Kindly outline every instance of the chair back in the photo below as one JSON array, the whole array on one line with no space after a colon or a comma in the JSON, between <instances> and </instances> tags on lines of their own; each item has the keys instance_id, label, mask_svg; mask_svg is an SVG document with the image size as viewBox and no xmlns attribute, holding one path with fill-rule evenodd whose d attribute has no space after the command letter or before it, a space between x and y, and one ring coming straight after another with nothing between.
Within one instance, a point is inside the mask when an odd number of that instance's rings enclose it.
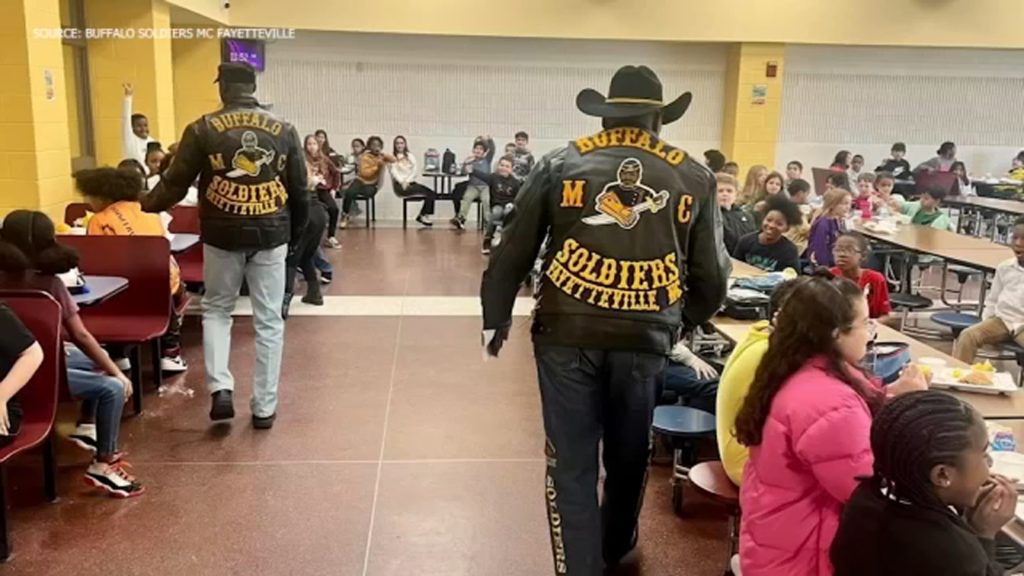
<instances>
[{"instance_id":1,"label":"chair back","mask_svg":"<svg viewBox=\"0 0 1024 576\"><path fill-rule=\"evenodd\" d=\"M15 454L38 445L50 434L54 423L58 401L59 389L66 388L66 368L61 333L62 313L60 305L46 292L33 290L1 290L0 301L8 305L35 338L43 350L44 358L40 367L18 394L24 413L21 432L12 444L0 449L0 464Z\"/></svg>"},{"instance_id":2,"label":"chair back","mask_svg":"<svg viewBox=\"0 0 1024 576\"><path fill-rule=\"evenodd\" d=\"M170 248L168 240L161 236L69 236L61 238L61 243L76 249L80 257L79 268L83 274L125 277L129 282L127 289L122 293L100 304L82 309L82 316L88 327L91 319L99 317L119 317L136 324L144 319L163 324L160 333L166 330L169 319L171 302L170 285Z\"/></svg>"},{"instance_id":3,"label":"chair back","mask_svg":"<svg viewBox=\"0 0 1024 576\"><path fill-rule=\"evenodd\" d=\"M84 217L91 207L86 203L78 203L70 203L66 206L64 216L64 223L69 226L73 226L74 222L79 219Z\"/></svg>"},{"instance_id":4,"label":"chair back","mask_svg":"<svg viewBox=\"0 0 1024 576\"><path fill-rule=\"evenodd\" d=\"M200 234L199 215L199 209L195 206L182 206L178 205L168 211L172 219L169 225L169 232L175 233L196 234Z\"/></svg>"}]
</instances>

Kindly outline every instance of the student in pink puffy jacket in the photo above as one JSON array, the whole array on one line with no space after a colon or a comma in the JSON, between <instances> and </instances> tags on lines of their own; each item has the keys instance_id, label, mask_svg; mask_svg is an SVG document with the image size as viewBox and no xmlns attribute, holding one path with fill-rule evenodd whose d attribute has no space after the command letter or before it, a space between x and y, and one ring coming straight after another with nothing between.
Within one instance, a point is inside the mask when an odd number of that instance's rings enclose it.
<instances>
[{"instance_id":1,"label":"student in pink puffy jacket","mask_svg":"<svg viewBox=\"0 0 1024 576\"><path fill-rule=\"evenodd\" d=\"M880 407L886 396L928 387L917 368L907 369L898 381L884 391L858 367L874 334L874 323L869 317L866 299L855 283L825 273L795 288L789 299L802 305L783 308L751 389L738 416L735 429L740 442L750 448L750 458L744 470L740 499L743 512L740 542L740 559L743 576L827 576L833 574L828 552L838 526L841 510L858 484L858 478L873 474L869 436L873 412Z\"/></svg>"}]
</instances>

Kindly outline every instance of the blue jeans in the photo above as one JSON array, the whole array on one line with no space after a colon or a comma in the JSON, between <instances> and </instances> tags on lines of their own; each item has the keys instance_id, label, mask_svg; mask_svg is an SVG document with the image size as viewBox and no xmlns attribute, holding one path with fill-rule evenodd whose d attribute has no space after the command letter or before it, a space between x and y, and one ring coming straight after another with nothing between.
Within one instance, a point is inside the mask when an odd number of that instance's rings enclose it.
<instances>
[{"instance_id":1,"label":"blue jeans","mask_svg":"<svg viewBox=\"0 0 1024 576\"><path fill-rule=\"evenodd\" d=\"M94 419L96 427L97 441L97 456L110 456L117 451L119 431L125 399L124 390L121 382L103 372L80 349L73 345L66 343L65 348L69 391L73 397L83 399L82 414L88 419ZM134 393L142 393L139 389Z\"/></svg>"},{"instance_id":2,"label":"blue jeans","mask_svg":"<svg viewBox=\"0 0 1024 576\"><path fill-rule=\"evenodd\" d=\"M313 259L314 265L322 274L333 275L333 267L329 260L326 259L323 254L322 248L318 247Z\"/></svg>"},{"instance_id":3,"label":"blue jeans","mask_svg":"<svg viewBox=\"0 0 1024 576\"><path fill-rule=\"evenodd\" d=\"M268 417L276 412L284 332L282 309L285 284L287 245L257 252L227 251L206 244L204 248L204 273L205 293L202 300L204 359L209 393L234 389L234 380L229 368L231 340L232 316L243 279L247 282L252 306L256 352L251 409L254 416Z\"/></svg>"},{"instance_id":4,"label":"blue jeans","mask_svg":"<svg viewBox=\"0 0 1024 576\"><path fill-rule=\"evenodd\" d=\"M718 377L709 380L699 378L696 372L690 367L670 362L663 373L663 391L674 393L680 397L686 405L714 414L718 384Z\"/></svg>"}]
</instances>

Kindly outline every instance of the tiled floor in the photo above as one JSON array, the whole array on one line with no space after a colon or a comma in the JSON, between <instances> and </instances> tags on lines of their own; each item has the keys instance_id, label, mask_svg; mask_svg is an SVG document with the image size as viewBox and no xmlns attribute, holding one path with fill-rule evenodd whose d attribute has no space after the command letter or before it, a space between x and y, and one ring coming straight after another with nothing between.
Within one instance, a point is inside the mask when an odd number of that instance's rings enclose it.
<instances>
[{"instance_id":1,"label":"tiled floor","mask_svg":"<svg viewBox=\"0 0 1024 576\"><path fill-rule=\"evenodd\" d=\"M43 502L38 457L17 458L7 470L14 503L10 519L15 555L0 574L63 575L161 575L542 576L552 573L542 494L543 436L526 318L517 318L513 336L498 362L481 360L477 294L483 265L476 233L356 229L343 232L344 249L329 253L339 268L325 308L296 307L288 324L278 420L272 432L255 432L249 424L246 404L253 361L251 322L241 305L234 332L232 366L238 383L235 420L228 426L210 426L203 380L198 317L187 318L185 340L192 371L170 381L162 397L147 389L144 415L126 419L121 442L149 492L137 500L119 502L94 493L80 482L88 458L67 442L59 443L60 502ZM685 520L671 514L667 467L654 467L642 516L640 554L620 573L653 576L710 576L720 574L726 561L725 518L721 508L694 495L688 500ZM60 428L65 435L74 415L66 413Z\"/></svg>"}]
</instances>

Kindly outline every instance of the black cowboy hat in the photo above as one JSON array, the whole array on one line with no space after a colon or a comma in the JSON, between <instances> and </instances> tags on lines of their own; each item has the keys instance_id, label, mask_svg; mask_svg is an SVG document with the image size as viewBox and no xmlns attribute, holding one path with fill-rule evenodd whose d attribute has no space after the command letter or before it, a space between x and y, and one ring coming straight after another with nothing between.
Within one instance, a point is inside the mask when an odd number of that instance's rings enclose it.
<instances>
[{"instance_id":1,"label":"black cowboy hat","mask_svg":"<svg viewBox=\"0 0 1024 576\"><path fill-rule=\"evenodd\" d=\"M638 116L658 111L662 116L662 124L668 124L677 120L687 111L692 99L692 93L686 92L668 104L664 102L662 85L655 72L646 66L624 66L615 73L611 81L607 97L592 89L584 89L578 95L576 101L577 106L584 114L605 118L620 118Z\"/></svg>"}]
</instances>

